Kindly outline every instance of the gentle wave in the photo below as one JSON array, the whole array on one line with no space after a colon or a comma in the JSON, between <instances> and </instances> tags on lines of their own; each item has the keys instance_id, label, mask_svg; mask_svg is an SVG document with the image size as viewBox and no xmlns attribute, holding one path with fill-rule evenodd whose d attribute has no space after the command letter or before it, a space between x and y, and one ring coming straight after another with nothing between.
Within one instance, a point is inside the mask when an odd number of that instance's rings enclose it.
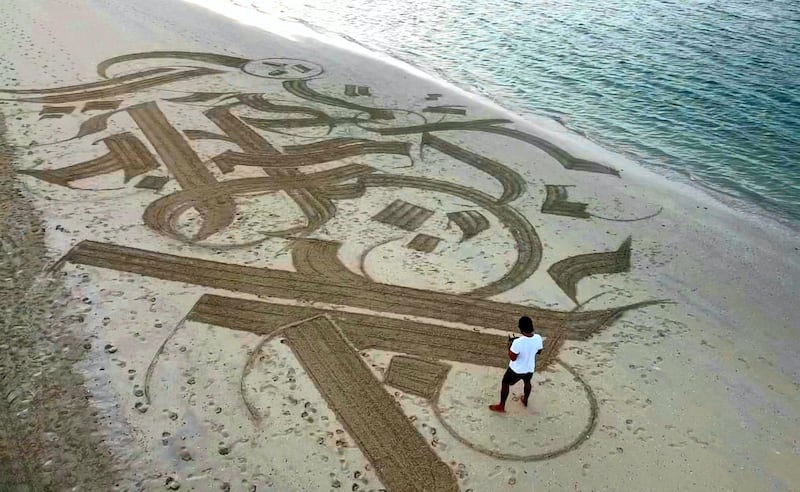
<instances>
[{"instance_id":1,"label":"gentle wave","mask_svg":"<svg viewBox=\"0 0 800 492\"><path fill-rule=\"evenodd\" d=\"M696 0L628 0L611 4L586 0L568 1L453 0L449 2L364 0L304 3L291 0L252 0L251 5L271 15L303 23L318 30L334 33L444 76L523 113L552 116L579 133L652 168L680 174L709 189L754 204L796 225L800 220L800 7L794 0L712 2Z\"/></svg>"}]
</instances>

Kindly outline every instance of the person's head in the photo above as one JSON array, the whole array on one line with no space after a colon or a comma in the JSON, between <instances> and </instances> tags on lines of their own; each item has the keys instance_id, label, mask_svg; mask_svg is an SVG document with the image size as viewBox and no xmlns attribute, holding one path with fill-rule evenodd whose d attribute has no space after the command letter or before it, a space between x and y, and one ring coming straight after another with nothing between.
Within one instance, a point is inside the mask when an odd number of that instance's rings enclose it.
<instances>
[{"instance_id":1,"label":"person's head","mask_svg":"<svg viewBox=\"0 0 800 492\"><path fill-rule=\"evenodd\" d=\"M534 331L533 323L531 318L527 316L522 316L519 320L518 325L521 333L526 334L532 334Z\"/></svg>"}]
</instances>

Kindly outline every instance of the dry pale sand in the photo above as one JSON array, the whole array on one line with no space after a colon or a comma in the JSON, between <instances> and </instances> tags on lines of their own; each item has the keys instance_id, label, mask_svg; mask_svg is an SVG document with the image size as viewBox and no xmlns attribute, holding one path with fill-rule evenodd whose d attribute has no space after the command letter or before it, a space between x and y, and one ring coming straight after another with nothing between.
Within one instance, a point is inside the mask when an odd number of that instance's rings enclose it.
<instances>
[{"instance_id":1,"label":"dry pale sand","mask_svg":"<svg viewBox=\"0 0 800 492\"><path fill-rule=\"evenodd\" d=\"M23 490L701 490L793 490L800 481L800 376L797 297L800 268L798 235L763 220L737 213L696 190L666 181L548 121L522 121L511 113L412 69L225 2L162 0L6 0L0 8L0 110L6 123L0 174L2 233L0 368L0 489ZM504 337L521 313L533 316L548 346L529 409L519 403L521 387L514 387L507 415L490 414L505 362ZM192 3L225 5L223 15Z\"/></svg>"}]
</instances>

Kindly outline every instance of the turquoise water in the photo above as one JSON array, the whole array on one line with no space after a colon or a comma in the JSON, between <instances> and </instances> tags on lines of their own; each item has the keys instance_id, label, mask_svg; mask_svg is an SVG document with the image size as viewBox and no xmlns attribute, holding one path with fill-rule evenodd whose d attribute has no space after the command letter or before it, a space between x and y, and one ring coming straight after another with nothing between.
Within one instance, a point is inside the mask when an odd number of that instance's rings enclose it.
<instances>
[{"instance_id":1,"label":"turquoise water","mask_svg":"<svg viewBox=\"0 0 800 492\"><path fill-rule=\"evenodd\" d=\"M676 172L796 224L800 221L800 3L796 0L739 0L717 1L685 0L622 0L605 2L594 0L439 0L338 0L300 3L296 0L254 0L252 4L271 14L304 22L324 30L337 33L442 75L460 85L472 87L515 110L553 116L608 148L630 155L644 165Z\"/></svg>"}]
</instances>

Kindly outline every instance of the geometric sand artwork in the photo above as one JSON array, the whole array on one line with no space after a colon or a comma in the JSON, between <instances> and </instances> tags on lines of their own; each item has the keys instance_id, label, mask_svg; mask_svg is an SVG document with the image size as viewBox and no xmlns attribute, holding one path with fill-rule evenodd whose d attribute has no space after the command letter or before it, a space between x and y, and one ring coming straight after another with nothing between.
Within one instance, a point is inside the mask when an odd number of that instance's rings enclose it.
<instances>
[{"instance_id":1,"label":"geometric sand artwork","mask_svg":"<svg viewBox=\"0 0 800 492\"><path fill-rule=\"evenodd\" d=\"M451 107L447 106L430 106L423 109L423 112L444 114L459 115L466 115L466 110L462 108Z\"/></svg>"},{"instance_id":2,"label":"geometric sand artwork","mask_svg":"<svg viewBox=\"0 0 800 492\"><path fill-rule=\"evenodd\" d=\"M48 116L54 116L59 117L63 115L72 113L75 109L74 106L43 106L39 113L39 115L43 117Z\"/></svg>"},{"instance_id":3,"label":"geometric sand artwork","mask_svg":"<svg viewBox=\"0 0 800 492\"><path fill-rule=\"evenodd\" d=\"M413 394L438 413L437 401L455 365L501 370L509 364L503 330L514 330L520 316L529 315L546 341L536 371L562 371L583 388L589 408L586 425L561 449L520 458L490 453L445 425L463 445L500 460L532 461L549 459L574 450L592 436L599 406L591 388L558 354L565 341L582 342L610 328L626 313L663 302L647 298L592 309L514 303L535 287L541 262L557 258L546 272L578 307L578 283L587 276L631 271L631 237L616 250L574 256L550 249L539 234L540 213L587 219L586 204L568 201L566 186L545 185L545 196L534 196L523 174L527 170L479 147L474 141L486 139L539 152L553 170L608 180L620 179L617 169L577 156L500 118L470 118L466 107L433 105L443 94L428 94L418 107L401 108L380 106L367 85L327 83L325 68L312 60L271 57L258 60L214 53L162 51L124 54L98 63L98 81L63 87L10 92L17 103L31 105L44 117L71 115L52 124L83 118L62 140L92 148L92 152L19 170L21 178L47 192L63 191L91 199L93 182L113 183L102 192L132 198L130 211L146 240L109 239L99 234L78 241L50 270L71 267L126 273L130 278L174 282L204 289L184 316L186 320L284 343L389 491L458 491L458 477L409 419L390 391ZM460 293L408 286L393 275L428 275L432 264L466 286ZM391 353L387 372L380 378L365 362L364 350ZM461 251L468 262L486 267L487 275L456 276ZM365 257L386 259L395 273L379 276L365 268ZM268 425L269 416L257 410L242 387L242 403L253 420ZM499 237L507 250L496 259L479 255ZM434 254L404 255L410 265L387 255L400 234L399 250ZM290 269L269 266L276 256L291 262ZM239 254L266 252L255 261L241 261ZM225 77L238 77L239 85L219 83ZM461 179L467 173L480 179Z\"/></svg>"},{"instance_id":4,"label":"geometric sand artwork","mask_svg":"<svg viewBox=\"0 0 800 492\"><path fill-rule=\"evenodd\" d=\"M408 248L413 249L417 251L428 253L433 252L436 248L440 240L439 238L425 234L417 234L407 245Z\"/></svg>"},{"instance_id":5,"label":"geometric sand artwork","mask_svg":"<svg viewBox=\"0 0 800 492\"><path fill-rule=\"evenodd\" d=\"M151 189L155 191L159 191L169 180L169 177L155 176L145 176L135 185L137 189L138 188Z\"/></svg>"},{"instance_id":6,"label":"geometric sand artwork","mask_svg":"<svg viewBox=\"0 0 800 492\"><path fill-rule=\"evenodd\" d=\"M91 111L102 111L115 110L125 101L121 100L115 100L105 101L100 100L96 101L89 101L85 103L81 111L85 113Z\"/></svg>"},{"instance_id":7,"label":"geometric sand artwork","mask_svg":"<svg viewBox=\"0 0 800 492\"><path fill-rule=\"evenodd\" d=\"M468 210L464 211L447 213L447 217L461 229L463 234L461 241L466 241L476 236L482 232L489 229L490 225L485 216L476 210Z\"/></svg>"},{"instance_id":8,"label":"geometric sand artwork","mask_svg":"<svg viewBox=\"0 0 800 492\"><path fill-rule=\"evenodd\" d=\"M585 211L588 204L568 201L568 197L567 186L559 185L545 185L546 191L546 198L541 209L542 213L568 216L578 218L589 218L591 215Z\"/></svg>"},{"instance_id":9,"label":"geometric sand artwork","mask_svg":"<svg viewBox=\"0 0 800 492\"><path fill-rule=\"evenodd\" d=\"M413 231L420 227L425 221L433 215L433 211L400 200L396 200L372 218L374 220L410 231Z\"/></svg>"},{"instance_id":10,"label":"geometric sand artwork","mask_svg":"<svg viewBox=\"0 0 800 492\"><path fill-rule=\"evenodd\" d=\"M585 277L598 274L612 274L630 271L631 239L629 236L616 251L611 252L593 253L566 258L554 264L548 269L548 273L572 300L577 303L577 285L580 280Z\"/></svg>"},{"instance_id":11,"label":"geometric sand artwork","mask_svg":"<svg viewBox=\"0 0 800 492\"><path fill-rule=\"evenodd\" d=\"M318 317L287 329L285 333L286 340L327 400L370 461L376 464L376 470L385 485L392 490L421 490L458 491L458 485L448 466L440 460L388 393L378 384L367 366L350 345L332 320L324 317ZM375 425L371 419L379 414L383 425Z\"/></svg>"},{"instance_id":12,"label":"geometric sand artwork","mask_svg":"<svg viewBox=\"0 0 800 492\"><path fill-rule=\"evenodd\" d=\"M370 96L369 87L365 86L358 86L350 84L346 84L344 94L349 97L364 96Z\"/></svg>"},{"instance_id":13,"label":"geometric sand artwork","mask_svg":"<svg viewBox=\"0 0 800 492\"><path fill-rule=\"evenodd\" d=\"M445 364L407 356L394 356L386 373L385 382L402 390L431 400L440 390L450 368Z\"/></svg>"}]
</instances>

